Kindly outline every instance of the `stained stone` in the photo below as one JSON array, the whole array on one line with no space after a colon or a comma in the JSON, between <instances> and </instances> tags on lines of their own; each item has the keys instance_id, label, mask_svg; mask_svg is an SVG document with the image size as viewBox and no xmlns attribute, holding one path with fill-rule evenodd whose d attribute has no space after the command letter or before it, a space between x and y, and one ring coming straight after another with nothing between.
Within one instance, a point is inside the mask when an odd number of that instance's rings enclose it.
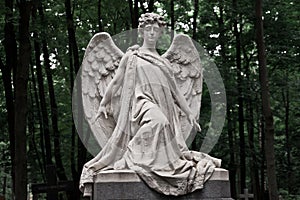
<instances>
[{"instance_id":1,"label":"stained stone","mask_svg":"<svg viewBox=\"0 0 300 200\"><path fill-rule=\"evenodd\" d=\"M92 200L126 199L137 200L142 200L140 199L149 200L169 200L173 199L178 200L192 200L196 199L201 200L232 200L230 193L230 185L228 171L220 168L216 168L210 179L206 182L202 190L197 190L194 192L186 195L180 196L169 196L161 194L148 187L138 176L134 171L128 170L112 170L99 172L95 177L94 181L93 190L93 195Z\"/></svg>"}]
</instances>

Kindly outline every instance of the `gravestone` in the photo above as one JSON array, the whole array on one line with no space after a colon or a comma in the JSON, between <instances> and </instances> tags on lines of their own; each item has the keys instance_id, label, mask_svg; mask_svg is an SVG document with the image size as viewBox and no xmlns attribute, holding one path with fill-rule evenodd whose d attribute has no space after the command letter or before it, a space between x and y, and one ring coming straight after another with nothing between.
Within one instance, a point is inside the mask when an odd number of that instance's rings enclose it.
<instances>
[{"instance_id":1,"label":"gravestone","mask_svg":"<svg viewBox=\"0 0 300 200\"><path fill-rule=\"evenodd\" d=\"M240 194L239 197L240 199L249 200L250 198L253 199L254 198L254 194L249 194L248 189L244 189L244 194Z\"/></svg>"},{"instance_id":2,"label":"gravestone","mask_svg":"<svg viewBox=\"0 0 300 200\"><path fill-rule=\"evenodd\" d=\"M216 168L210 179L204 184L204 188L200 190L197 190L189 194L181 196L170 196L164 195L155 191L147 186L139 177L134 171L128 170L111 170L99 172L94 178L93 190L91 200L126 199L136 200L140 199L149 200L147 199L156 200L169 200L173 199L178 200L197 200L195 199L204 200L232 200L230 192L230 184L229 180L228 171L220 168Z\"/></svg>"}]
</instances>

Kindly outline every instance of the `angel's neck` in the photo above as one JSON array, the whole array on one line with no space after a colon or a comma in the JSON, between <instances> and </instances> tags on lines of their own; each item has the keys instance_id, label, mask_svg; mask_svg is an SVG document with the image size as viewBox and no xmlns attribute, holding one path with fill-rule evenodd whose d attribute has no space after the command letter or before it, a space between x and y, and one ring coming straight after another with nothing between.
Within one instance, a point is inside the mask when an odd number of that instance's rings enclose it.
<instances>
[{"instance_id":1,"label":"angel's neck","mask_svg":"<svg viewBox=\"0 0 300 200\"><path fill-rule=\"evenodd\" d=\"M151 53L157 55L159 55L155 47L154 45L154 47L150 47L146 45L144 45L140 47L139 50L145 53Z\"/></svg>"}]
</instances>

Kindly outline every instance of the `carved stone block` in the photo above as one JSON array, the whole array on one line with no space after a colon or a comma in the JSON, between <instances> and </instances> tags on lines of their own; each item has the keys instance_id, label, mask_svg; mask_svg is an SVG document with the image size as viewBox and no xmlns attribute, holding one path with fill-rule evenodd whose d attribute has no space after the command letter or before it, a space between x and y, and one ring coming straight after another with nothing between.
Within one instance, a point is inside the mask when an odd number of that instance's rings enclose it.
<instances>
[{"instance_id":1,"label":"carved stone block","mask_svg":"<svg viewBox=\"0 0 300 200\"><path fill-rule=\"evenodd\" d=\"M174 200L228 200L232 200L230 192L230 185L228 171L220 168L216 168L213 174L209 180L204 184L204 188L201 190L197 190L194 192L186 195L180 196L169 196L161 194L148 187L138 176L136 173L130 170L113 170L105 171L98 173L95 177L93 188L93 200L125 199L136 200Z\"/></svg>"}]
</instances>

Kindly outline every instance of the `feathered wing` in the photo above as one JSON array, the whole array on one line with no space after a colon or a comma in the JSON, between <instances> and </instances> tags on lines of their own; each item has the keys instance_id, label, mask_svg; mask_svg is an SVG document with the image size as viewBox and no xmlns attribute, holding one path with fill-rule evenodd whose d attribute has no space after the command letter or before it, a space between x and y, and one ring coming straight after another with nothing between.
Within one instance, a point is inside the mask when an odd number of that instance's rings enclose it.
<instances>
[{"instance_id":1,"label":"feathered wing","mask_svg":"<svg viewBox=\"0 0 300 200\"><path fill-rule=\"evenodd\" d=\"M199 54L190 37L186 35L182 34L177 34L174 38L170 47L162 56L166 58L170 61L174 73L177 85L190 106L192 112L197 121L198 121L200 113L201 101L202 94L203 74L203 69L200 60ZM196 133L191 124L188 122L187 117L180 114L181 128L185 139L189 146L192 141Z\"/></svg>"},{"instance_id":2,"label":"feathered wing","mask_svg":"<svg viewBox=\"0 0 300 200\"><path fill-rule=\"evenodd\" d=\"M90 41L86 49L82 64L82 72L81 76L82 84L82 99L84 114L93 134L99 145L103 148L110 136L115 126L115 122L114 118L118 113L117 109L114 110L114 113L106 119L103 116L99 117L94 123L94 118L98 110L99 104L105 93L107 87L109 83L113 78L115 74L121 59L124 54L114 43L111 37L108 33L103 32L95 35ZM116 102L119 97L116 92L112 98L112 103Z\"/></svg>"}]
</instances>

